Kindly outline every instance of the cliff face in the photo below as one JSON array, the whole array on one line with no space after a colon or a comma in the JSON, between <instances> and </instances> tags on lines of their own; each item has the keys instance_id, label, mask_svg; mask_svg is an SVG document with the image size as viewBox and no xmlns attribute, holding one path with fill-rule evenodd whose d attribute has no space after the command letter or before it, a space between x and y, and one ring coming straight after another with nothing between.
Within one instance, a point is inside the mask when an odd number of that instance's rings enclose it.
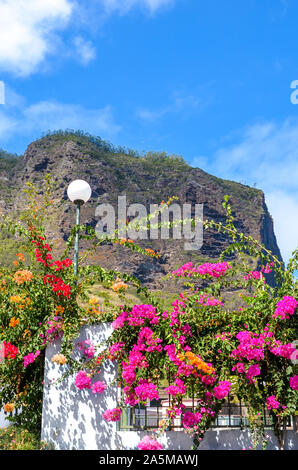
<instances>
[{"instance_id":1,"label":"cliff face","mask_svg":"<svg viewBox=\"0 0 298 470\"><path fill-rule=\"evenodd\" d=\"M110 149L85 137L72 134L67 135L52 135L30 144L24 155L6 165L7 157L0 158L0 211L8 213L17 212L23 208L25 203L23 191L26 182L42 182L46 174L50 173L55 186L53 194L53 211L47 229L49 237L56 240L56 246L61 250L74 224L74 208L67 198L67 186L73 179L83 179L89 182L92 189L92 198L82 209L81 223L86 223L95 227L98 221L95 212L99 204L108 203L114 207L117 215L118 196L127 196L127 206L134 203L142 203L149 210L150 204L158 204L172 196L178 196L177 204L190 203L194 209L195 204L203 204L203 217L225 223L225 215L221 204L225 194L229 194L236 226L246 234L251 235L262 242L275 254L281 257L274 233L272 220L265 203L262 191L229 181L222 180L190 166L181 159L163 155L150 154L144 157L137 156L120 149ZM185 251L184 239L178 240L144 240L139 244L158 250L161 254L160 259L149 259L113 244L102 246L89 261L106 267L133 273L146 283L152 286L157 284L163 275L187 261L201 262L216 258L229 241L224 235L205 231L203 235L203 246L198 250Z\"/></svg>"},{"instance_id":2,"label":"cliff face","mask_svg":"<svg viewBox=\"0 0 298 470\"><path fill-rule=\"evenodd\" d=\"M273 220L269 212L265 202L265 198L263 194L262 202L263 208L263 213L261 221L260 238L263 244L275 255L280 259L282 259L281 254L279 249L274 231Z\"/></svg>"}]
</instances>

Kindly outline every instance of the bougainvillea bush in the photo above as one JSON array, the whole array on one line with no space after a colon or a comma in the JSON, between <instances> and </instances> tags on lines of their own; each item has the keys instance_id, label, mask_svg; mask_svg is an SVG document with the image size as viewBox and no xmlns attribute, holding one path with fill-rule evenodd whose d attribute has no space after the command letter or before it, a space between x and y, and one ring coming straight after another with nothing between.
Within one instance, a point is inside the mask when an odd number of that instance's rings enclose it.
<instances>
[{"instance_id":1,"label":"bougainvillea bush","mask_svg":"<svg viewBox=\"0 0 298 470\"><path fill-rule=\"evenodd\" d=\"M117 313L102 310L97 299L88 299L86 289L97 282L118 292L125 290L128 282L135 286L144 296L150 298L147 289L141 286L138 280L129 275L105 270L97 266L80 268L80 279L74 278L72 262L68 255L57 258L54 254L52 244L47 242L43 225L52 203L50 196L51 178L47 178L44 189L44 195L38 198L39 190L29 182L25 191L28 198L28 207L16 222L4 216L0 225L2 230L14 235L22 242L23 252L17 252L11 268L0 268L0 405L4 410L9 420L28 429L40 428L41 419L45 347L58 337L62 338L62 351L52 359L62 365L66 363L75 370L77 365L71 358L73 343L82 325L102 321L111 321ZM97 385L96 391L104 391ZM124 246L132 244L123 242ZM152 257L154 252L149 252Z\"/></svg>"},{"instance_id":2,"label":"bougainvillea bush","mask_svg":"<svg viewBox=\"0 0 298 470\"><path fill-rule=\"evenodd\" d=\"M229 394L245 402L248 408L248 417L253 436L253 443L255 447L262 441L266 445L264 426L264 407L272 415L275 429L282 447L284 442L283 428L287 417L295 414L297 399L297 373L294 368L296 354L294 341L297 336L297 286L287 279L281 288L269 288L263 276L255 275L249 280L252 293L244 297L243 306L234 311L225 310L224 303L210 294L192 289L182 292L172 306L170 311L161 311L151 305L137 305L130 311L123 311L113 323L114 330L108 357L120 361L124 404L132 406L159 398L159 384L166 378L169 384L165 390L171 397L171 405L167 410L167 418L162 422L160 432L169 427L177 416L182 416L182 424L187 433L192 434L196 448L219 412ZM173 276L192 278L199 276L216 284L224 279L226 286L237 273L230 263L221 262L194 266L190 263L173 272ZM195 410L184 412L186 397L195 399ZM271 270L267 265L257 273Z\"/></svg>"},{"instance_id":3,"label":"bougainvillea bush","mask_svg":"<svg viewBox=\"0 0 298 470\"><path fill-rule=\"evenodd\" d=\"M184 281L184 286L169 309L164 310L149 292L134 278L125 274L104 270L97 266L80 266L78 278L74 278L70 256L55 259L51 244L46 241L44 231L35 204L20 223L4 220L2 226L26 240L26 255L17 252L13 268L1 271L0 299L1 351L0 378L1 383L0 402L12 421L34 427L40 425L44 355L45 347L58 336L62 338L62 350L51 359L65 370L74 373L74 382L79 394L81 389L89 389L91 394L108 394L108 384L94 380L104 361L118 361L122 395L117 408L104 411L103 418L109 422L119 421L124 409L140 404L146 406L150 400L159 400L161 387L172 398L158 429L139 442L138 449L160 449L159 437L179 417L185 431L193 436L194 448L198 447L206 432L215 420L228 396L246 403L254 447L261 443L266 447L263 407L273 418L274 428L282 448L284 447L286 418L295 415L297 399L297 379L295 343L297 336L297 284L294 273L297 268L298 250L286 269L280 261L255 240L236 231L227 197L224 204L228 222L224 225L204 220L205 229L221 231L230 236L231 242L217 262L198 265L188 263L169 274L171 278ZM88 300L85 289L94 282L100 282L120 294L132 282L145 297L147 302L131 306L124 304L108 315L103 315L97 308L96 301L91 299L87 307L81 300ZM77 362L73 359L73 340L78 337L81 325L101 321L112 321L113 333L101 353L97 354L97 346L88 341L77 344L84 360ZM237 296L237 305L241 294L241 305L236 308L226 308L223 293L228 290ZM121 244L143 252L132 240L121 240ZM249 256L258 261L258 268L252 271L247 261ZM275 272L275 282L273 286L267 282L267 277ZM194 410L186 409L186 399L192 399ZM151 250L143 250L145 255L158 256ZM28 253L33 261L28 265ZM89 232L89 240L95 235ZM94 247L102 242L96 241Z\"/></svg>"}]
</instances>

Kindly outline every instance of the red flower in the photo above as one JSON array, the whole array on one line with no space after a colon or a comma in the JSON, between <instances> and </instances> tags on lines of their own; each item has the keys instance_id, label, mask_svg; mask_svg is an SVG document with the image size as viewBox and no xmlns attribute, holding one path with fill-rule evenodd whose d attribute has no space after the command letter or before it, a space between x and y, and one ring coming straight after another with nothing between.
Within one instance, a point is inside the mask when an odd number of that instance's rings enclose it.
<instances>
[{"instance_id":1,"label":"red flower","mask_svg":"<svg viewBox=\"0 0 298 470\"><path fill-rule=\"evenodd\" d=\"M65 297L69 297L71 293L71 286L67 284L65 284L63 280L60 278L53 275L49 275L44 276L44 284L48 283L49 284L51 285L54 293L59 296L60 295L64 295Z\"/></svg>"},{"instance_id":2,"label":"red flower","mask_svg":"<svg viewBox=\"0 0 298 470\"><path fill-rule=\"evenodd\" d=\"M18 355L19 351L17 347L10 343L5 341L3 341L4 349L4 358L13 359Z\"/></svg>"}]
</instances>

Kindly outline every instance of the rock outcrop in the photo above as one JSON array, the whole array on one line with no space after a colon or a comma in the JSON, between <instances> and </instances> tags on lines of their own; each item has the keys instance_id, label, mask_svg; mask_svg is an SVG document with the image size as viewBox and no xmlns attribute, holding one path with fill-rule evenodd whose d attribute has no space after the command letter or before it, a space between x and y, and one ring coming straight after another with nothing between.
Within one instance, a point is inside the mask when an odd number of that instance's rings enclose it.
<instances>
[{"instance_id":1,"label":"rock outcrop","mask_svg":"<svg viewBox=\"0 0 298 470\"><path fill-rule=\"evenodd\" d=\"M74 179L83 179L89 182L92 189L92 198L82 209L81 222L95 227L98 221L94 211L99 204L108 203L117 209L118 196L126 195L128 205L138 203L144 204L149 212L150 204L157 204L173 196L179 197L178 204L189 203L194 208L195 204L203 204L203 217L225 223L225 215L221 204L225 195L229 194L236 226L243 232L256 238L281 259L273 228L273 222L265 203L263 192L257 189L215 177L197 168L192 168L181 158L160 154L151 153L144 156L138 156L124 149L109 148L102 140L93 141L86 136L65 133L60 135L50 135L30 144L24 155L5 164L10 159L3 155L0 160L0 209L2 213L18 212L24 207L25 201L23 191L26 182L41 183L46 174L50 173L54 184L51 220L47 228L50 238L55 239L58 250L62 248L74 224L74 208L67 198L67 186ZM198 250L185 251L184 240L144 240L139 244L159 251L162 256L158 259L146 258L127 249L113 244L103 245L89 261L103 266L132 273L151 286L156 286L161 278L171 270L188 261L199 262L216 258L229 241L223 234L205 231L203 237L203 246Z\"/></svg>"}]
</instances>

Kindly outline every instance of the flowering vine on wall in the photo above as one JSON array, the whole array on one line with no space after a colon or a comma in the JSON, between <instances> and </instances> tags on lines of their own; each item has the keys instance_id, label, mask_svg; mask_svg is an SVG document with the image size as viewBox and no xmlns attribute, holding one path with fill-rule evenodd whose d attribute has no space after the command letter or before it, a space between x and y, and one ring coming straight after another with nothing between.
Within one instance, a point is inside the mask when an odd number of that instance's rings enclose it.
<instances>
[{"instance_id":1,"label":"flowering vine on wall","mask_svg":"<svg viewBox=\"0 0 298 470\"><path fill-rule=\"evenodd\" d=\"M257 241L237 232L234 225L230 206L226 197L223 204L227 214L226 225L204 220L205 229L220 230L231 237L231 243L216 262L199 264L186 263L169 274L172 279L186 282L169 309L163 309L156 298L133 277L123 273L105 270L98 266L80 266L78 279L74 279L71 258L65 255L55 260L53 247L47 240L36 202L29 209L20 223L5 219L2 223L2 228L16 234L27 242L25 253L18 253L11 269L1 268L0 286L0 339L2 343L0 365L0 403L12 421L30 427L40 426L45 347L59 336L62 341L61 351L51 359L62 368L62 373L73 371L78 394L85 388L93 394L108 394L108 384L95 379L105 360L118 362L123 394L117 408L104 411L103 418L112 423L120 420L124 409L140 404L146 406L149 400L159 400L161 389L171 396L171 403L156 432L145 437L138 445L138 449L160 449L159 436L172 426L175 419L180 418L183 427L193 438L194 448L198 447L206 432L215 420L228 396L246 403L254 447L261 443L266 447L263 413L264 406L272 416L275 430L283 449L285 436L285 420L296 413L298 378L294 357L296 353L294 342L297 337L297 281L293 273L297 268L298 250L294 254L287 268ZM134 285L147 301L134 305L123 304L108 313L102 310L95 299L88 299L86 292L96 282L108 287L117 295L124 295L129 285ZM97 354L97 346L88 341L75 343L82 325L101 322L112 321L113 333L101 353ZM241 304L238 308L226 305L225 293L228 289L236 295L241 292ZM144 250L130 240L121 240L121 244L149 256L159 256L150 249ZM259 262L259 267L253 271L247 261L248 254ZM276 273L276 283L273 287L265 281L268 273ZM73 347L78 348L84 361L74 361ZM193 399L194 409L190 412L185 405L187 398ZM204 280L204 288L200 288L200 280Z\"/></svg>"}]
</instances>

